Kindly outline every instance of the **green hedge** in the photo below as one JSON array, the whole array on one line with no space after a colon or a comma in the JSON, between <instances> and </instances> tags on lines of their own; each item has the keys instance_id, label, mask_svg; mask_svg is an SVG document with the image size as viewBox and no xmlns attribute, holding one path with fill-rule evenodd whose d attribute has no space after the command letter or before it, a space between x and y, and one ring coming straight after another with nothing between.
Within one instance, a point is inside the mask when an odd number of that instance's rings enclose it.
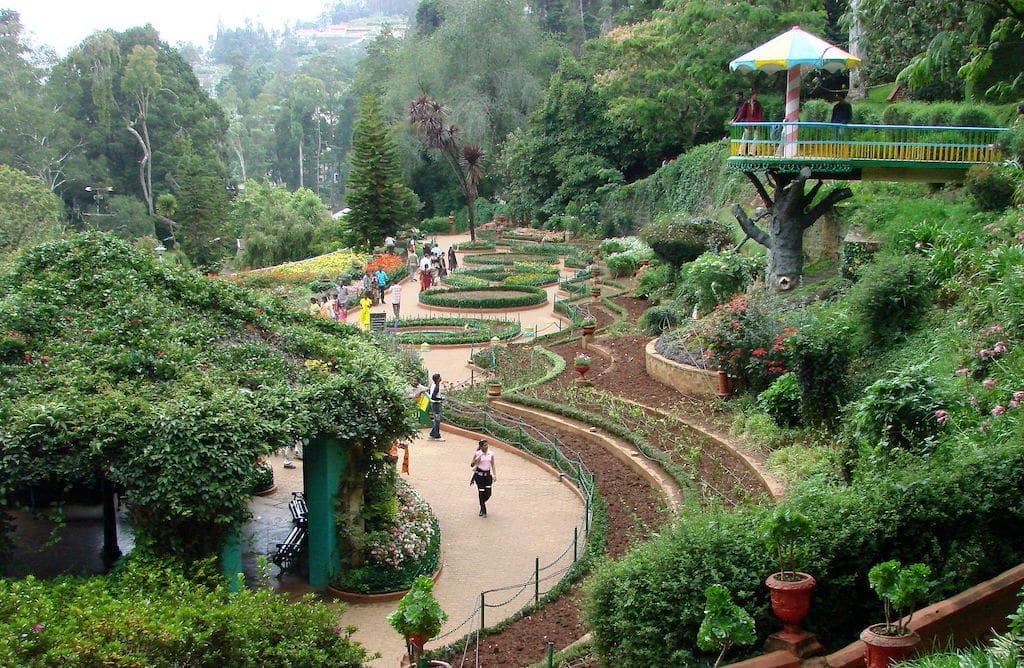
<instances>
[{"instance_id":1,"label":"green hedge","mask_svg":"<svg viewBox=\"0 0 1024 668\"><path fill-rule=\"evenodd\" d=\"M419 300L423 304L453 308L477 309L490 308L496 309L529 306L541 304L547 302L547 294L543 289L526 286L491 286L487 287L458 289L452 290L440 288L432 288L420 293ZM493 293L511 292L521 293L511 296L494 296Z\"/></svg>"},{"instance_id":2,"label":"green hedge","mask_svg":"<svg viewBox=\"0 0 1024 668\"><path fill-rule=\"evenodd\" d=\"M507 265L511 265L520 262L544 262L548 264L557 264L558 260L557 256L519 252L500 252L498 253L482 253L465 256L463 264Z\"/></svg>"},{"instance_id":3,"label":"green hedge","mask_svg":"<svg viewBox=\"0 0 1024 668\"><path fill-rule=\"evenodd\" d=\"M461 318L422 318L416 319L400 320L399 327L394 336L398 342L420 344L425 342L432 345L446 345L488 342L495 336L502 340L511 340L520 334L521 328L519 322L491 319ZM427 332L401 331L407 327L421 327L424 326L457 326L465 328L459 331L443 332Z\"/></svg>"},{"instance_id":4,"label":"green hedge","mask_svg":"<svg viewBox=\"0 0 1024 668\"><path fill-rule=\"evenodd\" d=\"M461 242L455 245L455 249L458 251L481 250L493 250L496 246L494 241L477 240L472 242Z\"/></svg>"},{"instance_id":5,"label":"green hedge","mask_svg":"<svg viewBox=\"0 0 1024 668\"><path fill-rule=\"evenodd\" d=\"M813 574L818 582L811 612L802 625L829 646L841 646L857 638L858 631L881 617L881 605L865 580L872 565L892 558L928 564L937 577L929 601L940 600L1018 564L1024 556L1024 535L1018 529L1024 521L1020 482L1024 477L1024 451L1018 443L981 450L971 446L918 459L907 458L906 466L894 466L852 484L821 482L797 488L784 503L808 516L816 528L813 537L803 545L799 568ZM777 630L779 624L771 619L764 579L776 568L760 537L759 526L772 508L749 507L730 512L690 513L651 542L600 568L587 584L586 619L605 665L697 665L695 638L703 615L704 589L711 584L725 584L738 604L756 617L761 635Z\"/></svg>"},{"instance_id":6,"label":"green hedge","mask_svg":"<svg viewBox=\"0 0 1024 668\"><path fill-rule=\"evenodd\" d=\"M371 659L364 649L352 640L350 632L337 624L339 607L307 598L296 604L266 588L229 592L222 581L208 575L213 566L209 561L202 582L184 577L180 566L131 559L114 574L87 578L64 577L51 580L0 580L0 663L7 666L61 666L65 668L91 668L95 666L206 666L288 668L295 666L325 666L357 668Z\"/></svg>"}]
</instances>

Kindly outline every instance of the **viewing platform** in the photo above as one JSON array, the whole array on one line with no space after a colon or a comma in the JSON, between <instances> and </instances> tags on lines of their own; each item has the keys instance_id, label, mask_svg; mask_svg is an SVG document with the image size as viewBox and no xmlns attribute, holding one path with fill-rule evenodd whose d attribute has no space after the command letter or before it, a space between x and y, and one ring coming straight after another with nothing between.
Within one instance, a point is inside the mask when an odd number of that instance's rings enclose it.
<instances>
[{"instance_id":1,"label":"viewing platform","mask_svg":"<svg viewBox=\"0 0 1024 668\"><path fill-rule=\"evenodd\" d=\"M934 182L960 181L971 165L1001 162L1005 157L1001 142L1009 130L1002 128L838 124L815 122L764 122L760 123L735 123L730 128L730 156L727 162L727 171L750 172L765 171L796 172L809 165L814 179Z\"/></svg>"}]
</instances>

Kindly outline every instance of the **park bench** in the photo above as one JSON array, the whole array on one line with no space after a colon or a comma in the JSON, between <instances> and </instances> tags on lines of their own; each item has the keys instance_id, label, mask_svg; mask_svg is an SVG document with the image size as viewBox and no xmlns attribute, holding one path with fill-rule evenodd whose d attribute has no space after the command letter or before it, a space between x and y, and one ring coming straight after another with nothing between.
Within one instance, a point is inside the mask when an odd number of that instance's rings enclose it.
<instances>
[{"instance_id":1,"label":"park bench","mask_svg":"<svg viewBox=\"0 0 1024 668\"><path fill-rule=\"evenodd\" d=\"M303 492L292 492L292 499L288 504L293 520L293 524L296 526L306 527L308 523L308 509Z\"/></svg>"},{"instance_id":2,"label":"park bench","mask_svg":"<svg viewBox=\"0 0 1024 668\"><path fill-rule=\"evenodd\" d=\"M303 492L292 492L292 500L288 503L293 522L293 527L284 542L276 544L276 552L271 555L270 561L279 567L278 579L285 573L300 573L304 568L308 521L308 510Z\"/></svg>"}]
</instances>

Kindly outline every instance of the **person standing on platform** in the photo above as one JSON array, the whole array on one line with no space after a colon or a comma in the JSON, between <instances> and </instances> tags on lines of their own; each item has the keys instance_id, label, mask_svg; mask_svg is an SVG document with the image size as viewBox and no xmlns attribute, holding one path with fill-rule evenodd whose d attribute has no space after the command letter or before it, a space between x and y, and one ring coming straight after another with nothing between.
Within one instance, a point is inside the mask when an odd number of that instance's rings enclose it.
<instances>
[{"instance_id":1,"label":"person standing on platform","mask_svg":"<svg viewBox=\"0 0 1024 668\"><path fill-rule=\"evenodd\" d=\"M430 440L437 441L444 441L440 433L442 406L445 396L441 393L440 386L442 379L440 373L434 373L431 378L431 383L428 390L429 407L431 415L432 428L429 433Z\"/></svg>"},{"instance_id":2,"label":"person standing on platform","mask_svg":"<svg viewBox=\"0 0 1024 668\"><path fill-rule=\"evenodd\" d=\"M846 99L847 95L845 91L840 91L837 96L837 101L833 107L831 112L830 123L841 124L847 124L851 123L853 114L852 105Z\"/></svg>"},{"instance_id":3,"label":"person standing on platform","mask_svg":"<svg viewBox=\"0 0 1024 668\"><path fill-rule=\"evenodd\" d=\"M734 121L738 123L763 123L763 108L756 92L752 92L749 99L742 105ZM757 144L760 139L760 127L745 127L742 134L739 154L753 156L757 154L758 148Z\"/></svg>"},{"instance_id":4,"label":"person standing on platform","mask_svg":"<svg viewBox=\"0 0 1024 668\"><path fill-rule=\"evenodd\" d=\"M479 505L479 516L487 517L486 503L492 495L492 485L496 478L496 468L493 454L489 449L489 442L485 439L481 439L478 443L478 448L474 454L470 465L474 470L473 477L470 483L476 485L478 489Z\"/></svg>"}]
</instances>

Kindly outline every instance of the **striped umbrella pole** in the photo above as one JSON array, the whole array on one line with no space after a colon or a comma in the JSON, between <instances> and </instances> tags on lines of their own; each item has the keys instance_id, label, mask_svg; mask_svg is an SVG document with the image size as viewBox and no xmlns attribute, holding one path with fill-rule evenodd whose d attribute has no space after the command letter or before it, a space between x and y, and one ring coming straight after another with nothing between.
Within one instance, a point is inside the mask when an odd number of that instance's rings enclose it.
<instances>
[{"instance_id":1,"label":"striped umbrella pole","mask_svg":"<svg viewBox=\"0 0 1024 668\"><path fill-rule=\"evenodd\" d=\"M797 156L797 123L799 119L800 86L801 72L801 65L795 65L788 70L785 107L784 146L785 144L784 157L793 157Z\"/></svg>"}]
</instances>

